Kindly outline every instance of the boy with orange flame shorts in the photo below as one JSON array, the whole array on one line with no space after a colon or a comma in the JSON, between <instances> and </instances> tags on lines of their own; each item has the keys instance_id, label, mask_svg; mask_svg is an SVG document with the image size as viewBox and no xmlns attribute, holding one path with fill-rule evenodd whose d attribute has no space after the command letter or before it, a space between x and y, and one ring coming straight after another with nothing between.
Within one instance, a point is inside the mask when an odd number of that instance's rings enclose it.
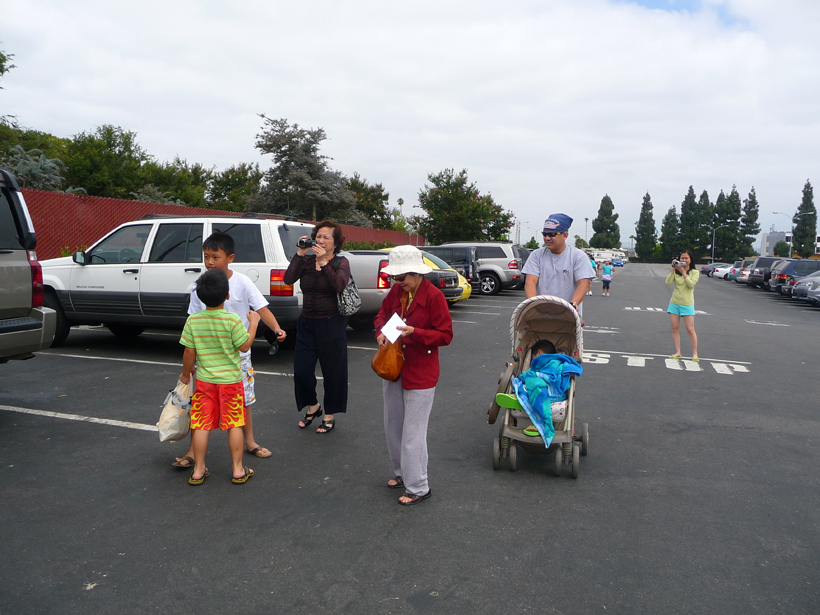
<instances>
[{"instance_id":1,"label":"boy with orange flame shorts","mask_svg":"<svg viewBox=\"0 0 820 615\"><path fill-rule=\"evenodd\" d=\"M196 293L207 309L188 317L179 343L186 346L183 358L183 370L179 380L187 384L197 363L196 390L192 398L191 413L192 446L195 460L194 469L188 481L190 485L201 485L209 475L205 461L210 431L219 428L227 431L232 460L233 484L243 484L253 476L253 470L242 465L244 441L243 427L245 423L245 401L240 360L240 353L248 350L253 342L260 317L254 310L247 313L249 325L247 332L239 315L225 311L224 304L229 296L230 285L225 272L220 269L210 269L197 280Z\"/></svg>"}]
</instances>

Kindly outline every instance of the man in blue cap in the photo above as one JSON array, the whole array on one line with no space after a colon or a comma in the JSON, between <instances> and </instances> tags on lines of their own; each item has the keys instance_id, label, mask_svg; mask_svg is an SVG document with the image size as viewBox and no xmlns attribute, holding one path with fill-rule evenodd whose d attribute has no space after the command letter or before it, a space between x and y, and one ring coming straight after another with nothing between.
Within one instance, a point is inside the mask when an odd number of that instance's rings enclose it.
<instances>
[{"instance_id":1,"label":"man in blue cap","mask_svg":"<svg viewBox=\"0 0 820 615\"><path fill-rule=\"evenodd\" d=\"M551 295L560 297L570 302L578 311L587 292L591 290L591 282L595 277L595 273L590 264L589 257L582 251L566 243L572 218L564 214L553 214L546 219L542 233L544 238L545 247L534 251L525 263L522 273L526 275L525 290L527 299L539 295Z\"/></svg>"}]
</instances>

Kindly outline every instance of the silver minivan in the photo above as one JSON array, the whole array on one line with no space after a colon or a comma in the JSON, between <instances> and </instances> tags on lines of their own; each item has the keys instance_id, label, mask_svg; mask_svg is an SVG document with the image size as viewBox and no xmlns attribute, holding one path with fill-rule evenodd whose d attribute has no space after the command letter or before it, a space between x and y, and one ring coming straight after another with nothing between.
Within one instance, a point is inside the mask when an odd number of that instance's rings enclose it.
<instances>
[{"instance_id":1,"label":"silver minivan","mask_svg":"<svg viewBox=\"0 0 820 615\"><path fill-rule=\"evenodd\" d=\"M496 295L502 290L523 288L524 282L524 277L521 272L525 258L526 249L512 243L500 242L449 242L440 245L449 247L466 246L475 248L475 267L478 280L478 289L481 295Z\"/></svg>"},{"instance_id":2,"label":"silver minivan","mask_svg":"<svg viewBox=\"0 0 820 615\"><path fill-rule=\"evenodd\" d=\"M36 235L25 201L15 179L7 171L0 170L0 364L12 359L27 359L33 357L32 353L50 346L55 332L56 315L53 310L43 307L44 292L41 266L35 257Z\"/></svg>"}]
</instances>

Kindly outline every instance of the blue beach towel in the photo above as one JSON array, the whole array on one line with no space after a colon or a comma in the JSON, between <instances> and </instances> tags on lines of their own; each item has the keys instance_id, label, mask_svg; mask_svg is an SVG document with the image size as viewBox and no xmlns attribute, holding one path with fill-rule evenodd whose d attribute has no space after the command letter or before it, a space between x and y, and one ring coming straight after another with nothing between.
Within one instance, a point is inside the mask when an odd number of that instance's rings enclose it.
<instances>
[{"instance_id":1,"label":"blue beach towel","mask_svg":"<svg viewBox=\"0 0 820 615\"><path fill-rule=\"evenodd\" d=\"M557 354L542 354L532 359L530 368L512 381L516 396L544 441L545 446L549 447L555 432L552 420L551 402L565 400L570 386L570 378L572 374L582 375L582 366L569 356Z\"/></svg>"}]
</instances>

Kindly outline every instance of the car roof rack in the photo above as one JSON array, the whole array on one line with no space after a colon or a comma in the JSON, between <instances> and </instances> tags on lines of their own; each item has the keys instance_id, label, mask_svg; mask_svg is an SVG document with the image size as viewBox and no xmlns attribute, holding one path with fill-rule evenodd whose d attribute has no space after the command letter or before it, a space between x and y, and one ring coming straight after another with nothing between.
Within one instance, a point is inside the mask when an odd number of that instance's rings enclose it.
<instances>
[{"instance_id":1,"label":"car roof rack","mask_svg":"<svg viewBox=\"0 0 820 615\"><path fill-rule=\"evenodd\" d=\"M230 216L222 214L214 214L210 212L199 214L174 214L148 213L139 218L140 220L153 219L203 217L231 217L263 219L278 219L295 222L299 222L298 218L294 216L287 216L255 212L243 212L236 216ZM240 212L229 212L225 209L225 214L231 213L235 214Z\"/></svg>"}]
</instances>

